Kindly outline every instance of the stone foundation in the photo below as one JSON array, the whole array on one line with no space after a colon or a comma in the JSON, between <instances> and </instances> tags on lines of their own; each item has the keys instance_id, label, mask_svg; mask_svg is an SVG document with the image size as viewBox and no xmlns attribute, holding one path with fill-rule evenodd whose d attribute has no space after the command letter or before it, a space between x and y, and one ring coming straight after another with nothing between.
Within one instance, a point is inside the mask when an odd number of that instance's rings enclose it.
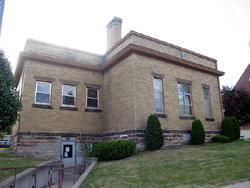
<instances>
[{"instance_id":1,"label":"stone foundation","mask_svg":"<svg viewBox=\"0 0 250 188\"><path fill-rule=\"evenodd\" d=\"M84 155L82 142L88 145L96 143L105 141L120 140L132 140L136 142L137 146L137 150L140 151L145 149L145 130L128 130L124 131L102 134L96 134L74 133L63 133L29 132L19 132L12 138L13 142L13 147L15 151L18 156L29 156L43 158L48 158L61 159L61 143L62 137L76 137L76 155L77 161L82 161L80 160ZM190 142L190 130L164 130L164 146L169 146L189 144ZM211 142L212 137L220 134L220 131L206 131L206 142Z\"/></svg>"}]
</instances>

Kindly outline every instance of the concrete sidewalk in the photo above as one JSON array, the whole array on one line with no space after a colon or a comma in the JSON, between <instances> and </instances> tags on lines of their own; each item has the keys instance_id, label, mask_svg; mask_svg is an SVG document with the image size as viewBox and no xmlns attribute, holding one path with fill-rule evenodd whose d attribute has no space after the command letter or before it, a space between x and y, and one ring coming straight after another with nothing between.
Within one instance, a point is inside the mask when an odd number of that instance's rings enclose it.
<instances>
[{"instance_id":1,"label":"concrete sidewalk","mask_svg":"<svg viewBox=\"0 0 250 188\"><path fill-rule=\"evenodd\" d=\"M245 181L247 182L242 182L229 185L220 187L223 188L250 188L250 181Z\"/></svg>"}]
</instances>

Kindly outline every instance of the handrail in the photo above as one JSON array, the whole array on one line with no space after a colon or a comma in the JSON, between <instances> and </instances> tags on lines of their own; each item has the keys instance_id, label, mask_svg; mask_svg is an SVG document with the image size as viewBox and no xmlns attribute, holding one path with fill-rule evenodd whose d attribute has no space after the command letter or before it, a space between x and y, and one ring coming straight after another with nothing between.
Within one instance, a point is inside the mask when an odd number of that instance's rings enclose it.
<instances>
[{"instance_id":1,"label":"handrail","mask_svg":"<svg viewBox=\"0 0 250 188\"><path fill-rule=\"evenodd\" d=\"M16 173L17 169L24 169L31 168L35 168L35 175L34 173L35 179L35 185L32 186L32 188L36 188L37 178L37 169L40 168L50 167L52 172L52 168L56 166L60 166L64 167L64 165L63 164L59 164L57 165L43 165L45 166L38 165L34 166L18 167L4 168L0 168L0 170L14 170L14 184L9 186L11 187L9 188L15 188L16 186Z\"/></svg>"},{"instance_id":2,"label":"handrail","mask_svg":"<svg viewBox=\"0 0 250 188\"><path fill-rule=\"evenodd\" d=\"M52 178L53 173L57 171L58 171L58 188L62 188L62 184L64 172L64 170L71 169L73 168L74 169L73 172L73 186L75 183L75 174L76 168L77 168L81 167L82 169L82 174L85 170L85 164L77 166L73 166L59 169L55 169L50 172L49 179L49 188L51 188Z\"/></svg>"}]
</instances>

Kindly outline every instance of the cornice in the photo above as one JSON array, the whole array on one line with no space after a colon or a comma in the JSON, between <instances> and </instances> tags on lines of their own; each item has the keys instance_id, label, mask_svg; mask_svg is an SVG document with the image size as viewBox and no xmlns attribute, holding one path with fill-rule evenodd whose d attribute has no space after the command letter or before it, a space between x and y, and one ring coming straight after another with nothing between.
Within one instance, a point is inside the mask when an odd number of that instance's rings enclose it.
<instances>
[{"instance_id":1,"label":"cornice","mask_svg":"<svg viewBox=\"0 0 250 188\"><path fill-rule=\"evenodd\" d=\"M195 63L173 56L157 51L147 48L133 44L130 44L120 51L110 59L103 64L105 65L99 66L91 65L80 62L79 62L68 60L61 59L52 57L44 56L32 53L24 52L20 53L19 60L15 74L18 80L21 74L23 65L26 60L33 60L51 64L55 64L61 66L65 66L73 68L81 69L100 73L104 73L110 69L115 65L120 62L127 57L132 54L135 54L163 61L163 62L168 63L174 64L180 66L186 67L187 68L196 70L210 74L218 76L220 76L224 75L224 72Z\"/></svg>"}]
</instances>

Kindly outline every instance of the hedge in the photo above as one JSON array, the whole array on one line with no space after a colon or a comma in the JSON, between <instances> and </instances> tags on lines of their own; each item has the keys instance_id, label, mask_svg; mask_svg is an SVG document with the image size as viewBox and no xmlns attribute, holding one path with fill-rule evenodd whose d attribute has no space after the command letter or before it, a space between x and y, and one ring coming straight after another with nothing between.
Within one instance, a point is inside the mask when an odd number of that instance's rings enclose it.
<instances>
[{"instance_id":1,"label":"hedge","mask_svg":"<svg viewBox=\"0 0 250 188\"><path fill-rule=\"evenodd\" d=\"M226 143L230 142L230 138L226 136L220 135L216 135L218 136L214 136L212 139L212 142L219 142Z\"/></svg>"}]
</instances>

